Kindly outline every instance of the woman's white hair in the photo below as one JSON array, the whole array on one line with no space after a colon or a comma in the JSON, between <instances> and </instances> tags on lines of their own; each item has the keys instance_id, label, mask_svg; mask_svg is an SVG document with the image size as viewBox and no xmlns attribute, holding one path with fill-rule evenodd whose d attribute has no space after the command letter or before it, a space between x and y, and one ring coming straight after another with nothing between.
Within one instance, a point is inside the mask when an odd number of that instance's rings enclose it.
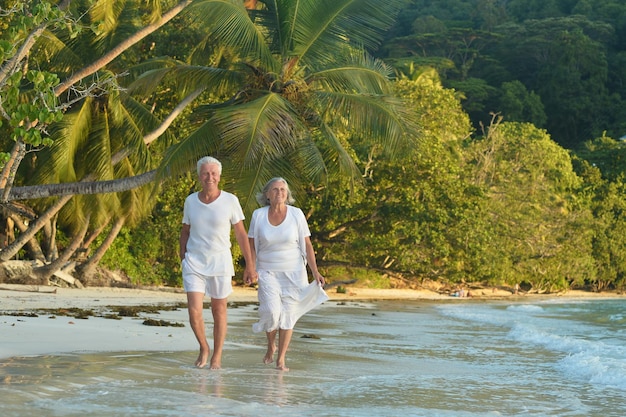
<instances>
[{"instance_id":1,"label":"woman's white hair","mask_svg":"<svg viewBox=\"0 0 626 417\"><path fill-rule=\"evenodd\" d=\"M206 164L214 164L218 166L220 175L221 175L222 171L222 166L221 162L217 159L213 157L209 156L206 156L197 161L197 174L200 175L200 171L202 166Z\"/></svg>"},{"instance_id":2,"label":"woman's white hair","mask_svg":"<svg viewBox=\"0 0 626 417\"><path fill-rule=\"evenodd\" d=\"M267 194L271 187L274 182L280 181L284 183L286 187L287 191L287 198L286 203L291 204L295 202L294 198L287 182L284 178L280 177L274 177L266 183L261 192L257 193L256 197L257 201L261 206L266 206L271 204L267 195Z\"/></svg>"}]
</instances>

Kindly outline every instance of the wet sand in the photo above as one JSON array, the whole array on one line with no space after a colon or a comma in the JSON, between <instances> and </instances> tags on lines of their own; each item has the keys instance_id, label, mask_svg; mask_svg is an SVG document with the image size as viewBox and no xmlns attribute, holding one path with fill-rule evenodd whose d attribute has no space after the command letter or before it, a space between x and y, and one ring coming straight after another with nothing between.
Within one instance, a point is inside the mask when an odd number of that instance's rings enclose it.
<instances>
[{"instance_id":1,"label":"wet sand","mask_svg":"<svg viewBox=\"0 0 626 417\"><path fill-rule=\"evenodd\" d=\"M99 287L92 287L80 289L0 284L0 358L86 351L105 351L154 350L187 351L197 349L187 321L186 296L182 290L161 288L149 289L134 289ZM481 300L533 298L607 299L625 297L619 294L572 291L559 295L514 295L507 291L487 289L477 292L470 298L454 297L428 290L347 288L345 293L338 293L334 287L327 290L331 302L350 302L419 300L434 302L481 302ZM237 309L237 304L253 304L257 302L257 290L249 287L235 287L229 299L229 324L249 319L250 314L256 315L253 309ZM121 314L119 307L139 307L129 315ZM145 325L145 321L150 319L165 322L162 326ZM211 316L208 310L205 315L206 326L211 327ZM86 310L84 317L74 310Z\"/></svg>"}]
</instances>

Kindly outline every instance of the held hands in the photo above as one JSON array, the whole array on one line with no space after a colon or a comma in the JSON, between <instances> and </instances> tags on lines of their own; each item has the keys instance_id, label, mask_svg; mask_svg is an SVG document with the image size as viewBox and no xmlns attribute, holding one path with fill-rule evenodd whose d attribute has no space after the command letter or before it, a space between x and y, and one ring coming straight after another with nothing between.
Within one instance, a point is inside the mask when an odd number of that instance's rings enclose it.
<instances>
[{"instance_id":1,"label":"held hands","mask_svg":"<svg viewBox=\"0 0 626 417\"><path fill-rule=\"evenodd\" d=\"M250 285L254 283L258 280L258 274L256 270L255 269L251 269L245 268L244 273L244 280L245 284Z\"/></svg>"}]
</instances>

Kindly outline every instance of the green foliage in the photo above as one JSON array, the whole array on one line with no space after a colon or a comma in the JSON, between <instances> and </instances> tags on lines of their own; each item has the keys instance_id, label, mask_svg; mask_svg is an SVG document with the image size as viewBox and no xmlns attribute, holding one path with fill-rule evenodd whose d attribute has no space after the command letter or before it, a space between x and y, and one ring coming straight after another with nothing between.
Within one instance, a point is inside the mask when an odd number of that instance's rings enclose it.
<instances>
[{"instance_id":1,"label":"green foliage","mask_svg":"<svg viewBox=\"0 0 626 417\"><path fill-rule=\"evenodd\" d=\"M17 55L20 51L19 47L30 36L34 37L41 27L67 27L72 34L77 32L76 27L66 14L48 1L12 1L3 5L0 17L0 25L3 29L0 36L0 90L2 91L0 105L0 115L7 121L10 128L10 138L14 141L20 141L33 147L48 146L53 142L47 136L46 128L51 124L62 119L62 111L53 89L59 82L58 76L54 73L40 69L30 69L19 64L23 57ZM6 163L7 154L2 156Z\"/></svg>"},{"instance_id":2,"label":"green foliage","mask_svg":"<svg viewBox=\"0 0 626 417\"><path fill-rule=\"evenodd\" d=\"M626 69L623 58L626 42L626 4L620 0L586 1L515 1L499 2L479 0L454 0L437 2L412 0L401 14L401 24L381 48L381 55L393 62L409 59L421 64L428 62L439 71L445 86L453 87L465 95L464 108L470 115L475 127L488 124L492 113L502 114L507 121L531 122L547 129L552 138L566 148L575 148L582 142L605 131L614 136L622 136L626 131L626 112L624 108ZM515 83L521 83L526 91L521 90ZM442 62L453 64L443 66Z\"/></svg>"},{"instance_id":3,"label":"green foliage","mask_svg":"<svg viewBox=\"0 0 626 417\"><path fill-rule=\"evenodd\" d=\"M340 179L330 185L327 198L308 201L316 215L312 222L312 230L326 230L314 234L314 241L322 241L320 253L323 260L345 262L377 269L389 268L420 276L440 276L452 273L454 280L466 271L459 267L459 261L452 258L456 253L453 237L455 228L463 228L464 219L470 218L476 203L466 199L466 184L459 182L460 168L460 143L470 132L469 122L453 92L442 88L435 73L426 71L413 80L404 79L396 83L397 92L409 102L422 128L420 137L415 147L392 159L384 157L367 137L356 137L349 139L357 153L364 178L363 182L350 184Z\"/></svg>"},{"instance_id":4,"label":"green foliage","mask_svg":"<svg viewBox=\"0 0 626 417\"><path fill-rule=\"evenodd\" d=\"M133 229L132 231L127 228L123 228L118 235L113 244L107 251L101 262L103 266L114 271L120 271L129 278L131 283L137 285L159 285L172 282L168 268L159 262L160 254L164 250L163 246L165 242L160 241L158 235L146 231L139 228Z\"/></svg>"},{"instance_id":5,"label":"green foliage","mask_svg":"<svg viewBox=\"0 0 626 417\"><path fill-rule=\"evenodd\" d=\"M575 154L579 157L598 167L603 176L610 181L614 181L621 177L622 178L626 177L626 141L622 140L618 141L604 135L596 139L584 142L581 147L575 150Z\"/></svg>"},{"instance_id":6,"label":"green foliage","mask_svg":"<svg viewBox=\"0 0 626 417\"><path fill-rule=\"evenodd\" d=\"M329 266L322 269L322 273L329 282L338 281L348 281L357 280L353 284L349 284L357 287L361 287L385 289L391 288L390 280L387 274L370 269L357 267L333 266ZM340 288L338 287L337 292L341 292ZM343 292L345 293L345 288Z\"/></svg>"},{"instance_id":7,"label":"green foliage","mask_svg":"<svg viewBox=\"0 0 626 417\"><path fill-rule=\"evenodd\" d=\"M521 82L517 81L507 82L503 83L501 87L501 95L499 99L500 102L498 108L507 121L523 122L527 121L538 127L545 127L547 119L543 105L540 96L533 92L529 92Z\"/></svg>"},{"instance_id":8,"label":"green foliage","mask_svg":"<svg viewBox=\"0 0 626 417\"><path fill-rule=\"evenodd\" d=\"M487 208L493 227L490 252L498 254L498 258L504 260L505 269L495 269L491 274L501 277L509 284L515 284L511 280L528 281L536 291L553 291L565 289L571 284L581 284L594 274L591 252L591 241L593 233L590 212L577 204L576 193L581 184L578 176L574 173L569 155L543 132L528 124L502 123L491 127L487 136L481 140L473 142L470 149L475 167L473 175L488 192L489 198Z\"/></svg>"},{"instance_id":9,"label":"green foliage","mask_svg":"<svg viewBox=\"0 0 626 417\"><path fill-rule=\"evenodd\" d=\"M623 290L626 286L626 246L624 241L626 234L626 198L626 185L621 178L614 182L608 183L597 192L593 205L594 217L597 221L597 226L593 242L593 254L598 275L588 280L595 289L602 290L609 288Z\"/></svg>"}]
</instances>

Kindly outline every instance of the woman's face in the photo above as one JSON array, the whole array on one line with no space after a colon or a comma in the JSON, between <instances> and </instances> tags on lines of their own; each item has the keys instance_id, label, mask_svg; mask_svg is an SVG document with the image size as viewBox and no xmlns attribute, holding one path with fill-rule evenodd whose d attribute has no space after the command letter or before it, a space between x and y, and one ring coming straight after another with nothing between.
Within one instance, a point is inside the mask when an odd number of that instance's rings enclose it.
<instances>
[{"instance_id":1,"label":"woman's face","mask_svg":"<svg viewBox=\"0 0 626 417\"><path fill-rule=\"evenodd\" d=\"M283 204L287 201L288 193L287 185L283 181L277 180L272 183L266 195L269 200L271 205Z\"/></svg>"}]
</instances>

